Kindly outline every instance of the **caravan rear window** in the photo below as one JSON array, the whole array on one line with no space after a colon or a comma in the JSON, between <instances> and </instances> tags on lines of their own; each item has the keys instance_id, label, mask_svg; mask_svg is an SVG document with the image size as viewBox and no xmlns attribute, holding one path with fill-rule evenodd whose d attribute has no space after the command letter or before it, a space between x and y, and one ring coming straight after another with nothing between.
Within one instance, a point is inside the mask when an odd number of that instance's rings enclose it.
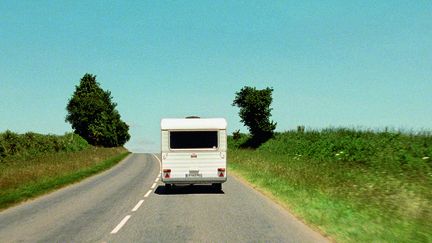
<instances>
[{"instance_id":1,"label":"caravan rear window","mask_svg":"<svg viewBox=\"0 0 432 243\"><path fill-rule=\"evenodd\" d=\"M170 148L173 149L216 149L218 146L218 131L170 131Z\"/></svg>"}]
</instances>

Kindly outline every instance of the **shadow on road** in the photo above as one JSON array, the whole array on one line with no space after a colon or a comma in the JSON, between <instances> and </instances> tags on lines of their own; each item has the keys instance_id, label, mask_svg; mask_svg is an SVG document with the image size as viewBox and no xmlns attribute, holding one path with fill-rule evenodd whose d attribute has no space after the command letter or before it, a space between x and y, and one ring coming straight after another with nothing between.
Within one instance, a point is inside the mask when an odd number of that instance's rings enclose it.
<instances>
[{"instance_id":1,"label":"shadow on road","mask_svg":"<svg viewBox=\"0 0 432 243\"><path fill-rule=\"evenodd\" d=\"M224 192L220 190L218 190L211 186L207 185L197 185L189 186L191 185L188 185L184 186L173 186L169 189L168 189L164 186L158 186L155 191L156 194L161 195L168 195L187 194L224 194Z\"/></svg>"}]
</instances>

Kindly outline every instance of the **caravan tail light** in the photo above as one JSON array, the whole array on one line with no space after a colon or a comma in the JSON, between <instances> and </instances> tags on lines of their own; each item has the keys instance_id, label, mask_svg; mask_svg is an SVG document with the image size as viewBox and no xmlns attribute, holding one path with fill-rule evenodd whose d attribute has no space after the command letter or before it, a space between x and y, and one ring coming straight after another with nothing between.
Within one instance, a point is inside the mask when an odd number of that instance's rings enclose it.
<instances>
[{"instance_id":1,"label":"caravan tail light","mask_svg":"<svg viewBox=\"0 0 432 243\"><path fill-rule=\"evenodd\" d=\"M220 177L224 177L225 175L225 168L218 168L218 176Z\"/></svg>"},{"instance_id":2,"label":"caravan tail light","mask_svg":"<svg viewBox=\"0 0 432 243\"><path fill-rule=\"evenodd\" d=\"M170 178L171 169L163 169L163 177L166 178Z\"/></svg>"}]
</instances>

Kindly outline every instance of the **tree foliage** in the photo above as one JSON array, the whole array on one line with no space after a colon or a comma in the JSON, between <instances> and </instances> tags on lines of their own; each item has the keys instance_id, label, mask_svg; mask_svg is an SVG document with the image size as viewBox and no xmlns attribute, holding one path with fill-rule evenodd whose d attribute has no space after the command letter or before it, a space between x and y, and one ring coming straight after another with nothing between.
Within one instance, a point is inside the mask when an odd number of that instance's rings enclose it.
<instances>
[{"instance_id":1,"label":"tree foliage","mask_svg":"<svg viewBox=\"0 0 432 243\"><path fill-rule=\"evenodd\" d=\"M240 108L239 115L242 121L248 128L251 135L250 146L258 146L262 143L266 141L273 136L276 125L277 124L270 120L272 107L271 109L270 107L272 100L272 95L273 89L268 87L264 89L259 90L254 87L245 86L238 92L236 92L236 96L234 100L232 105Z\"/></svg>"},{"instance_id":2,"label":"tree foliage","mask_svg":"<svg viewBox=\"0 0 432 243\"><path fill-rule=\"evenodd\" d=\"M96 76L88 73L84 75L67 105L67 109L68 113L65 120L70 123L75 132L87 140L90 144L99 146L110 147L122 146L131 138L128 132L129 127L126 123L122 121L119 113L116 109L117 104L112 101L111 91L104 91L96 80Z\"/></svg>"}]
</instances>

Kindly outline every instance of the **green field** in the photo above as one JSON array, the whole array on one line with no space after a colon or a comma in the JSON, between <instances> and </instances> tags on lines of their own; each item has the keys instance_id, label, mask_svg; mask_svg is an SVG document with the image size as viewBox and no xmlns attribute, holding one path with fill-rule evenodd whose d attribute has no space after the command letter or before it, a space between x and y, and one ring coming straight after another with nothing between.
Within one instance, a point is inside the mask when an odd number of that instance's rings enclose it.
<instances>
[{"instance_id":1,"label":"green field","mask_svg":"<svg viewBox=\"0 0 432 243\"><path fill-rule=\"evenodd\" d=\"M255 150L238 148L248 139L244 135L238 140L229 139L229 168L274 198L307 223L338 242L432 242L432 148L432 137L430 133L407 134L396 132L357 131L348 129L327 129L320 131L297 132L293 131L278 134Z\"/></svg>"},{"instance_id":2,"label":"green field","mask_svg":"<svg viewBox=\"0 0 432 243\"><path fill-rule=\"evenodd\" d=\"M0 146L1 150L0 171L0 210L20 202L48 192L79 180L111 167L126 157L128 153L126 149L122 147L114 148L106 148L96 147L88 145L86 141L77 135L69 134L62 136L34 134L34 133L18 134L8 132L4 133L0 133Z\"/></svg>"}]
</instances>

